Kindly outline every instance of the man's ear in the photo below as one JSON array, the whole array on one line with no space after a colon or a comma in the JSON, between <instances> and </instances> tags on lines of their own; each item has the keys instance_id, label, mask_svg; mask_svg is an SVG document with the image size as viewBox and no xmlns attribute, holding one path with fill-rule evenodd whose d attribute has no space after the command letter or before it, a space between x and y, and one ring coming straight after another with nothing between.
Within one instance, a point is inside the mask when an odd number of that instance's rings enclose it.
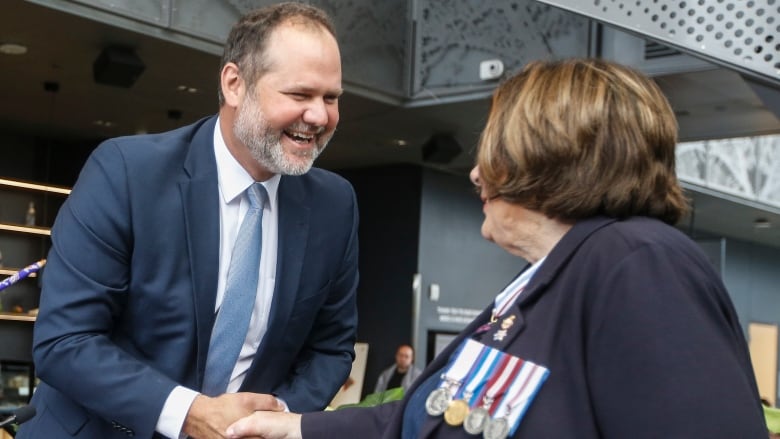
<instances>
[{"instance_id":1,"label":"man's ear","mask_svg":"<svg viewBox=\"0 0 780 439\"><path fill-rule=\"evenodd\" d=\"M220 76L220 85L225 101L225 105L236 108L241 98L245 92L245 85L239 73L239 68L235 63L229 62L222 69Z\"/></svg>"}]
</instances>

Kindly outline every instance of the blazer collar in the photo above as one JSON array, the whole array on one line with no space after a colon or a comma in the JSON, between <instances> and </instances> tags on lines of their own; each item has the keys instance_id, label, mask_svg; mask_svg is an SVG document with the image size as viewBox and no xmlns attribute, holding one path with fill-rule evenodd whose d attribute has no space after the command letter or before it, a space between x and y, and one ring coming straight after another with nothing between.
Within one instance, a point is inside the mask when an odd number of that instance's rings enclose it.
<instances>
[{"instance_id":1,"label":"blazer collar","mask_svg":"<svg viewBox=\"0 0 780 439\"><path fill-rule=\"evenodd\" d=\"M546 286L550 284L566 265L580 247L593 233L611 223L617 219L599 216L579 221L558 242L534 275L523 293L516 302L493 326L483 337L483 343L504 350L511 344L518 334L522 332L526 325L526 320L524 314L524 308L538 299L546 290ZM504 337L495 338L494 335L500 330L503 319L512 319L506 323L511 325Z\"/></svg>"}]
</instances>

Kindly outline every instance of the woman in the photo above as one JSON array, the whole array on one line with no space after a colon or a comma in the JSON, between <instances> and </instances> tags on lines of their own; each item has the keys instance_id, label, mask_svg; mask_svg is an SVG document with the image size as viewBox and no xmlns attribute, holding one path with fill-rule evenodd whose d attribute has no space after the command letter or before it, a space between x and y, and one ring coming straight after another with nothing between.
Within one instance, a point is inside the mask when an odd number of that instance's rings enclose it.
<instances>
[{"instance_id":1,"label":"woman","mask_svg":"<svg viewBox=\"0 0 780 439\"><path fill-rule=\"evenodd\" d=\"M228 436L328 438L354 437L367 438L504 438L767 438L745 339L724 286L699 247L672 226L688 209L675 174L676 122L670 106L654 82L625 67L597 59L532 63L497 89L471 177L484 203L483 237L531 263L459 337L427 367L403 401L372 408L298 415L257 413L232 425Z\"/></svg>"}]
</instances>

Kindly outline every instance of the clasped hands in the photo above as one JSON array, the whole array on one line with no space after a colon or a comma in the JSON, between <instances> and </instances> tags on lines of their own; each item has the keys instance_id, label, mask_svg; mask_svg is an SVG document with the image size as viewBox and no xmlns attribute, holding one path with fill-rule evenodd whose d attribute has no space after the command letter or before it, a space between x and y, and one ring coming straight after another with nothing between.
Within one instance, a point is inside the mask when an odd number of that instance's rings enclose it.
<instances>
[{"instance_id":1,"label":"clasped hands","mask_svg":"<svg viewBox=\"0 0 780 439\"><path fill-rule=\"evenodd\" d=\"M223 438L278 439L301 439L300 414L285 412L285 405L272 395L240 392L211 397L199 394L193 402L184 423L183 432L192 438L199 439Z\"/></svg>"}]
</instances>

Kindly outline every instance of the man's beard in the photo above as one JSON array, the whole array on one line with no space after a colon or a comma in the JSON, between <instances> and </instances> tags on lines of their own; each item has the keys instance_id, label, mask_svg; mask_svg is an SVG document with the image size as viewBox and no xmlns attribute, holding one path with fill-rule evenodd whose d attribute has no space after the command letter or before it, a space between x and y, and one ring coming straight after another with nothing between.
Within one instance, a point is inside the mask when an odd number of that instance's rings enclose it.
<instances>
[{"instance_id":1,"label":"man's beard","mask_svg":"<svg viewBox=\"0 0 780 439\"><path fill-rule=\"evenodd\" d=\"M314 161L325 148L332 135L319 139L324 127L312 129L310 125L299 123L286 128L292 132L316 132L313 140L317 147L304 151L292 152L298 160L287 157L281 143L282 130L271 130L256 100L248 95L244 104L238 111L233 127L236 137L247 146L253 158L269 171L275 174L290 175L302 175L309 171Z\"/></svg>"}]
</instances>

